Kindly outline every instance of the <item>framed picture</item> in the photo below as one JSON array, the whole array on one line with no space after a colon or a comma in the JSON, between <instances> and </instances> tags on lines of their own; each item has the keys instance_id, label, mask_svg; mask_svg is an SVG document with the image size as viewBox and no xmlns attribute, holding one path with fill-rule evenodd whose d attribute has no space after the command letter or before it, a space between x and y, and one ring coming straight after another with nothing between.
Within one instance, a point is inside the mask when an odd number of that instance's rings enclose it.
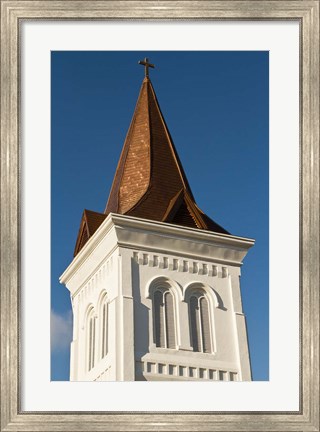
<instances>
[{"instance_id":1,"label":"framed picture","mask_svg":"<svg viewBox=\"0 0 320 432\"><path fill-rule=\"evenodd\" d=\"M122 282L116 283L110 262L105 274L92 292L93 297L81 302L78 281L71 308L69 289L61 289L59 277L72 261L77 234L81 239L82 231L74 214L82 215L84 206L100 211L107 205L106 189L112 185L122 144L130 147L126 160L119 159L124 166L134 165L134 172L149 174L148 157L152 154L152 177L149 197L154 193L157 201L166 207L184 185L175 186L173 179L168 186L163 171L177 179L181 178L170 156L174 144L180 161L179 165L198 205L221 226L211 226L222 233L224 229L243 237L254 237L256 245L246 258L241 273L242 301L247 321L252 374L241 374L231 369L232 358L222 352L236 336L227 336L228 309L231 317L233 307L226 305L229 280L238 267L223 262L221 256L212 261L215 253L212 249L204 261L204 251L198 251L192 260L190 244L187 251L175 250L175 254L162 255L163 247L153 248L144 241L144 249L136 245L137 266L131 269L139 275L128 284L142 296L148 314L144 313L139 300L133 302L134 318L129 327L143 329L135 336L135 379L194 380L219 380L223 378L260 381L268 380L269 255L268 234L269 141L269 51L147 51L154 70L143 70L136 59L145 57L145 53L136 51L51 51L51 132L51 246L51 300L52 320L51 375L53 380L94 380L99 377L109 381L120 379L122 366L112 360L121 329L112 326L118 311L114 305ZM182 287L192 283L208 285L223 306L211 309L207 326L208 337L199 345L197 333L193 333L194 351L190 350L189 334L180 330L189 327L188 320L179 297ZM168 284L179 284L175 307L171 314L171 349L166 346L169 341L157 342L160 347L154 347L153 326L152 300L145 296L145 287L155 278L166 278ZM81 363L87 356L85 351L86 327L83 323L88 304L92 305L96 313L93 367ZM166 223L195 229L199 226L187 216L193 212L191 204L184 204L181 196ZM131 117L140 119L140 111L151 114L142 122L169 130L170 140L150 126L142 146L138 120L133 120L131 135L125 136ZM160 207L148 215L143 208L125 214L161 222L166 211ZM133 196L139 186L143 194L145 179L139 184L139 174L133 189L130 178L123 175L123 180ZM97 303L105 287L109 287L107 307L100 309ZM79 243L76 248L74 265L85 249ZM165 355L176 355L176 363L163 363ZM126 275L130 275L131 261L122 264ZM71 317L78 299L83 310ZM71 340L74 347L71 372L69 357ZM72 326L76 327L80 328L77 339L72 337ZM137 151L142 163L130 160ZM129 379L133 371L124 369L123 374ZM158 338L168 334L159 327ZM161 126L160 111L168 126ZM132 346L126 354L127 361L133 353ZM148 265L139 263L139 253L142 258ZM211 369L206 368L209 358L212 362ZM144 366L142 377L139 373L142 362ZM87 211L83 223L87 229ZM213 364L219 364L221 369L214 369ZM298 140L295 154L298 159ZM139 279L139 290L134 281ZM146 99L146 89L151 99ZM79 123L80 117L87 120Z\"/></svg>"},{"instance_id":2,"label":"framed picture","mask_svg":"<svg viewBox=\"0 0 320 432\"><path fill-rule=\"evenodd\" d=\"M318 309L319 283L319 201L319 2L281 2L271 6L269 2L246 2L239 5L232 2L73 2L17 2L3 1L2 6L2 87L1 160L2 165L1 248L1 355L3 367L1 373L1 430L75 430L80 427L85 430L216 430L284 430L290 428L301 430L319 430L319 368L318 345L319 313ZM65 171L73 158L61 149L55 153L49 148L56 139L50 109L53 116L68 105L68 97L76 97L77 92L67 94L68 86L81 86L81 75L94 54L100 63L94 73L105 68L99 56L103 52L118 68L121 57L130 58L135 51L148 54L152 54L169 63L182 59L199 64L200 69L213 61L209 55L237 52L240 57L246 52L269 53L270 111L270 375L264 383L258 376L256 382L178 382L172 383L64 382L50 374L50 259L51 235L58 236L52 229L50 181L54 191L55 174L59 178L60 158L64 158ZM74 70L80 80L70 79L63 90L64 73L70 73L70 58L75 55L82 57ZM51 356L51 371L59 371L59 357ZM63 102L60 108L53 105L58 91ZM63 201L52 201L52 210L63 216L57 208ZM61 174L60 194L66 192L62 186L65 181ZM242 64L250 73L250 60ZM183 42L175 41L176 33ZM66 196L65 203L74 198Z\"/></svg>"}]
</instances>

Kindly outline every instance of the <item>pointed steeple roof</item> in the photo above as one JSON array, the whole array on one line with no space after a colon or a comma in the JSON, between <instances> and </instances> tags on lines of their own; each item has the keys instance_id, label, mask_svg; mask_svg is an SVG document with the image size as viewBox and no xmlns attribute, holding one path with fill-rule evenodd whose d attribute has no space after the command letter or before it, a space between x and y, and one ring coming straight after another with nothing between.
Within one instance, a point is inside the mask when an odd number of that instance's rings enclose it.
<instances>
[{"instance_id":1,"label":"pointed steeple roof","mask_svg":"<svg viewBox=\"0 0 320 432\"><path fill-rule=\"evenodd\" d=\"M163 116L153 87L147 73L142 84L133 116L120 157L104 214L98 213L91 214L85 211L82 219L75 250L75 256L90 237L93 225L96 229L99 225L109 213L116 213L212 231L229 234L226 230L212 220L197 207L190 187Z\"/></svg>"},{"instance_id":2,"label":"pointed steeple roof","mask_svg":"<svg viewBox=\"0 0 320 432\"><path fill-rule=\"evenodd\" d=\"M149 207L156 205L159 220L161 220L168 206L169 202L181 188L186 189L191 196L192 193L163 117L150 79L146 77L143 81L133 117L123 148L118 165L105 212L111 212L136 215L140 217L154 216L155 209Z\"/></svg>"},{"instance_id":3,"label":"pointed steeple roof","mask_svg":"<svg viewBox=\"0 0 320 432\"><path fill-rule=\"evenodd\" d=\"M107 216L107 215L100 213L88 210L85 209L83 213L76 243L74 251L74 256L78 255L77 254L82 248L99 227Z\"/></svg>"},{"instance_id":4,"label":"pointed steeple roof","mask_svg":"<svg viewBox=\"0 0 320 432\"><path fill-rule=\"evenodd\" d=\"M145 77L143 81L134 113L120 158L105 211L107 214L111 212L160 221L167 222L225 233L227 232L207 216L197 207L190 187L163 116L153 87L149 77Z\"/></svg>"}]
</instances>

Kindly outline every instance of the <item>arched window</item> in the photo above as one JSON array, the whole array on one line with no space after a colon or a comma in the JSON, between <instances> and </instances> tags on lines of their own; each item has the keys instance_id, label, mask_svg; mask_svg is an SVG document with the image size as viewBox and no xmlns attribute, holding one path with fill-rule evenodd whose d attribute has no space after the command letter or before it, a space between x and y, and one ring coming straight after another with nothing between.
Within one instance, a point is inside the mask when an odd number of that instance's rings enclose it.
<instances>
[{"instance_id":1,"label":"arched window","mask_svg":"<svg viewBox=\"0 0 320 432\"><path fill-rule=\"evenodd\" d=\"M194 351L198 352L211 353L212 351L212 339L210 327L210 320L209 305L208 301L206 297L202 291L192 294L189 300L190 325L191 343Z\"/></svg>"},{"instance_id":2,"label":"arched window","mask_svg":"<svg viewBox=\"0 0 320 432\"><path fill-rule=\"evenodd\" d=\"M105 297L103 301L102 307L101 310L101 358L103 358L107 355L108 351L108 305L106 297Z\"/></svg>"},{"instance_id":3,"label":"arched window","mask_svg":"<svg viewBox=\"0 0 320 432\"><path fill-rule=\"evenodd\" d=\"M95 363L95 349L96 327L96 318L94 313L94 309L91 309L90 313L88 314L87 325L87 344L88 350L87 354L88 362L88 369L89 371L94 367Z\"/></svg>"},{"instance_id":4,"label":"arched window","mask_svg":"<svg viewBox=\"0 0 320 432\"><path fill-rule=\"evenodd\" d=\"M154 340L157 347L176 349L176 338L174 304L174 299L172 294L169 289L158 289L154 292L153 299L153 305L154 327Z\"/></svg>"}]
</instances>

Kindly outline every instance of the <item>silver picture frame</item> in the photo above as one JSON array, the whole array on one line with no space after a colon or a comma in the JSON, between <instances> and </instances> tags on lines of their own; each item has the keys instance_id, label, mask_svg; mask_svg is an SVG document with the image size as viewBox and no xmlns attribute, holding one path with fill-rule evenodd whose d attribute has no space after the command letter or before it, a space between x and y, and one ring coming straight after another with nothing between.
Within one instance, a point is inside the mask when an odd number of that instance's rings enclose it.
<instances>
[{"instance_id":1,"label":"silver picture frame","mask_svg":"<svg viewBox=\"0 0 320 432\"><path fill-rule=\"evenodd\" d=\"M146 0L98 1L1 0L1 227L1 431L212 431L319 431L319 236L319 0L268 1L264 0L224 0L150 1ZM20 299L21 281L20 274L21 232L20 201L21 189L20 90L20 23L26 20L85 20L252 20L293 20L299 22L300 30L300 334L300 402L298 412L174 412L143 412L143 406L141 412L96 413L84 412L21 412L20 372L22 359L20 353Z\"/></svg>"}]
</instances>

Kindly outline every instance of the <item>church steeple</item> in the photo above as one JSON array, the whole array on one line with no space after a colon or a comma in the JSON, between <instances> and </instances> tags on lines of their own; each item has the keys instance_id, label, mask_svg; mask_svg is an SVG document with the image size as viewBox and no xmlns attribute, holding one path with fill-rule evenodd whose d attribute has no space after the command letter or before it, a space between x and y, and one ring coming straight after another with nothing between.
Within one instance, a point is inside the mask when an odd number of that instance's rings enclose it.
<instances>
[{"instance_id":1,"label":"church steeple","mask_svg":"<svg viewBox=\"0 0 320 432\"><path fill-rule=\"evenodd\" d=\"M190 187L158 103L156 95L147 71L147 67L153 67L146 58L141 64L146 65L146 75L143 81L134 113L120 158L106 208L105 213L111 212L166 222L170 222L193 227L226 233L224 229L214 222L197 207Z\"/></svg>"},{"instance_id":2,"label":"church steeple","mask_svg":"<svg viewBox=\"0 0 320 432\"><path fill-rule=\"evenodd\" d=\"M133 116L120 157L104 214L116 213L164 222L222 233L229 233L223 228L217 224L199 209L196 204L190 187L160 108L154 89L150 80L148 71L149 67L154 67L147 58L139 63L145 66L145 74ZM83 234L81 242L78 237L75 253L80 250L79 246L83 244ZM92 231L92 227L86 231Z\"/></svg>"},{"instance_id":3,"label":"church steeple","mask_svg":"<svg viewBox=\"0 0 320 432\"><path fill-rule=\"evenodd\" d=\"M104 214L84 210L74 254L79 254L71 263L60 278L70 292L72 305L74 330L70 360L70 381L161 381L174 380L251 381L251 373L245 319L241 306L240 271L243 259L255 241L230 235L206 215L198 208L162 114L149 75L149 68L153 66L146 59L140 63L145 67L145 74L132 120L125 141Z\"/></svg>"},{"instance_id":4,"label":"church steeple","mask_svg":"<svg viewBox=\"0 0 320 432\"><path fill-rule=\"evenodd\" d=\"M143 81L133 117L125 141L118 165L105 212L111 212L136 215L141 217L162 219L166 211L170 201L181 189L185 189L192 196L190 188L161 112L153 87L149 78L145 77Z\"/></svg>"}]
</instances>

